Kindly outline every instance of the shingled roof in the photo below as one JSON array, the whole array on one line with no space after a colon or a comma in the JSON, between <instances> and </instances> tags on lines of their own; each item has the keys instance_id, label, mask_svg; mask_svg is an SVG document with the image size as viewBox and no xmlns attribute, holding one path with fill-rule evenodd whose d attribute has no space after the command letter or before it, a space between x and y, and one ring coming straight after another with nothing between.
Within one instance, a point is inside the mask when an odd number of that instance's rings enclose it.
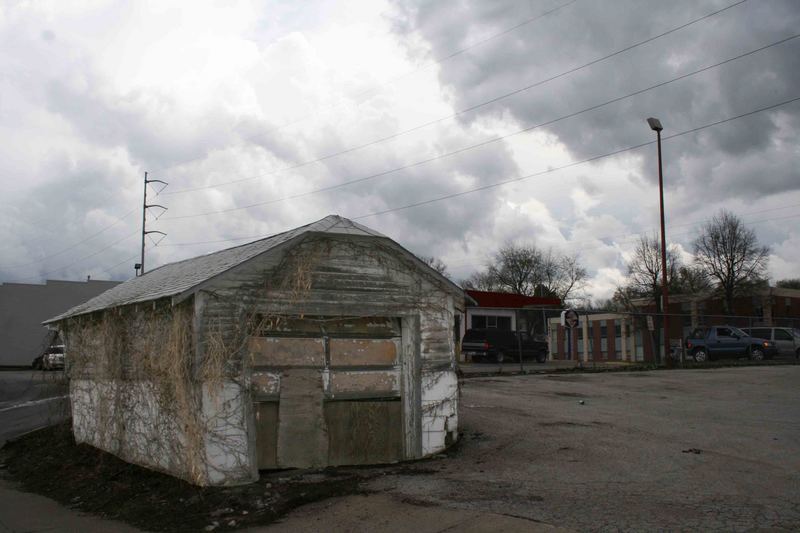
<instances>
[{"instance_id":1,"label":"shingled roof","mask_svg":"<svg viewBox=\"0 0 800 533\"><path fill-rule=\"evenodd\" d=\"M161 266L141 276L133 278L59 315L44 321L43 324L49 324L71 317L129 304L139 303L182 294L191 290L207 280L297 237L307 233L323 233L368 236L389 239L382 234L367 227L337 215L329 215L319 221L249 243L201 256Z\"/></svg>"}]
</instances>

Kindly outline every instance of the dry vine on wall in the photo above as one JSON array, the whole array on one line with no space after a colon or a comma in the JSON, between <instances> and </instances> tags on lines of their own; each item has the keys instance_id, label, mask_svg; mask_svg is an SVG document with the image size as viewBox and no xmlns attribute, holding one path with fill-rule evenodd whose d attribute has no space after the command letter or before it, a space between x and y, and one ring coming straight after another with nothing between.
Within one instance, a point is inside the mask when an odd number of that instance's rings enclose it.
<instances>
[{"instance_id":1,"label":"dry vine on wall","mask_svg":"<svg viewBox=\"0 0 800 533\"><path fill-rule=\"evenodd\" d=\"M70 319L65 329L70 375L73 385L74 401L78 402L74 422L81 437L91 443L134 462L171 471L177 470L194 483L204 484L206 476L204 430L200 415L202 406L200 382L222 378L223 355L211 350L198 371L195 367L192 329L193 307L191 302L172 307L168 302L153 302L145 304L112 309L92 315Z\"/></svg>"}]
</instances>

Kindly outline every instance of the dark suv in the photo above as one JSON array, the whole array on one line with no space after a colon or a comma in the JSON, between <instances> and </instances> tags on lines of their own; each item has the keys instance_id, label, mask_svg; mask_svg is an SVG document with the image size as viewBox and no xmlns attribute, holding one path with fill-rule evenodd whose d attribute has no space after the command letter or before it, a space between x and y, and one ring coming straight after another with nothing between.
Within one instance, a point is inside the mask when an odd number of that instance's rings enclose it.
<instances>
[{"instance_id":1,"label":"dark suv","mask_svg":"<svg viewBox=\"0 0 800 533\"><path fill-rule=\"evenodd\" d=\"M462 354L470 356L473 362L486 361L495 361L499 363L506 361L519 361L520 347L523 359L534 359L538 362L543 362L547 359L548 349L547 342L534 339L526 332L516 332L508 330L488 329L471 329L466 331L461 346Z\"/></svg>"}]
</instances>

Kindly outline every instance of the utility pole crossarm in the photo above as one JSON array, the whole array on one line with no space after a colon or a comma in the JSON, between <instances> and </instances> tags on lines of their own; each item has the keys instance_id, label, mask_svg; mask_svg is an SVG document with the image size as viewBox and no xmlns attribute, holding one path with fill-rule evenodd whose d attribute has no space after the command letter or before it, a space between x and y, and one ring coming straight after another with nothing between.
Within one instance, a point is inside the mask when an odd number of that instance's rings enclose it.
<instances>
[{"instance_id":1,"label":"utility pole crossarm","mask_svg":"<svg viewBox=\"0 0 800 533\"><path fill-rule=\"evenodd\" d=\"M137 266L138 275L140 276L145 274L145 239L148 234L157 233L166 236L166 233L156 230L147 230L146 225L146 217L147 209L154 207L157 207L166 211L168 208L158 204L147 204L147 185L153 183L160 183L164 185L156 194L160 193L169 184L166 182L161 180L148 178L148 172L144 172L144 176L142 214L142 227L141 250L141 257L140 262Z\"/></svg>"}]
</instances>

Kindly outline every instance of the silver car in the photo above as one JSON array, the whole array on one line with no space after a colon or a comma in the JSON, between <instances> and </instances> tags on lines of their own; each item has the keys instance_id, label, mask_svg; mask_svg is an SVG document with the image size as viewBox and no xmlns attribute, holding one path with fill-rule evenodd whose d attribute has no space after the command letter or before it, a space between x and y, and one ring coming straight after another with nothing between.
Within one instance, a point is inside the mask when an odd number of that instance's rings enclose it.
<instances>
[{"instance_id":1,"label":"silver car","mask_svg":"<svg viewBox=\"0 0 800 533\"><path fill-rule=\"evenodd\" d=\"M743 328L745 332L754 337L763 339L773 341L778 351L778 355L785 356L793 356L800 359L800 330L795 328L781 327L755 327L751 328Z\"/></svg>"}]
</instances>

